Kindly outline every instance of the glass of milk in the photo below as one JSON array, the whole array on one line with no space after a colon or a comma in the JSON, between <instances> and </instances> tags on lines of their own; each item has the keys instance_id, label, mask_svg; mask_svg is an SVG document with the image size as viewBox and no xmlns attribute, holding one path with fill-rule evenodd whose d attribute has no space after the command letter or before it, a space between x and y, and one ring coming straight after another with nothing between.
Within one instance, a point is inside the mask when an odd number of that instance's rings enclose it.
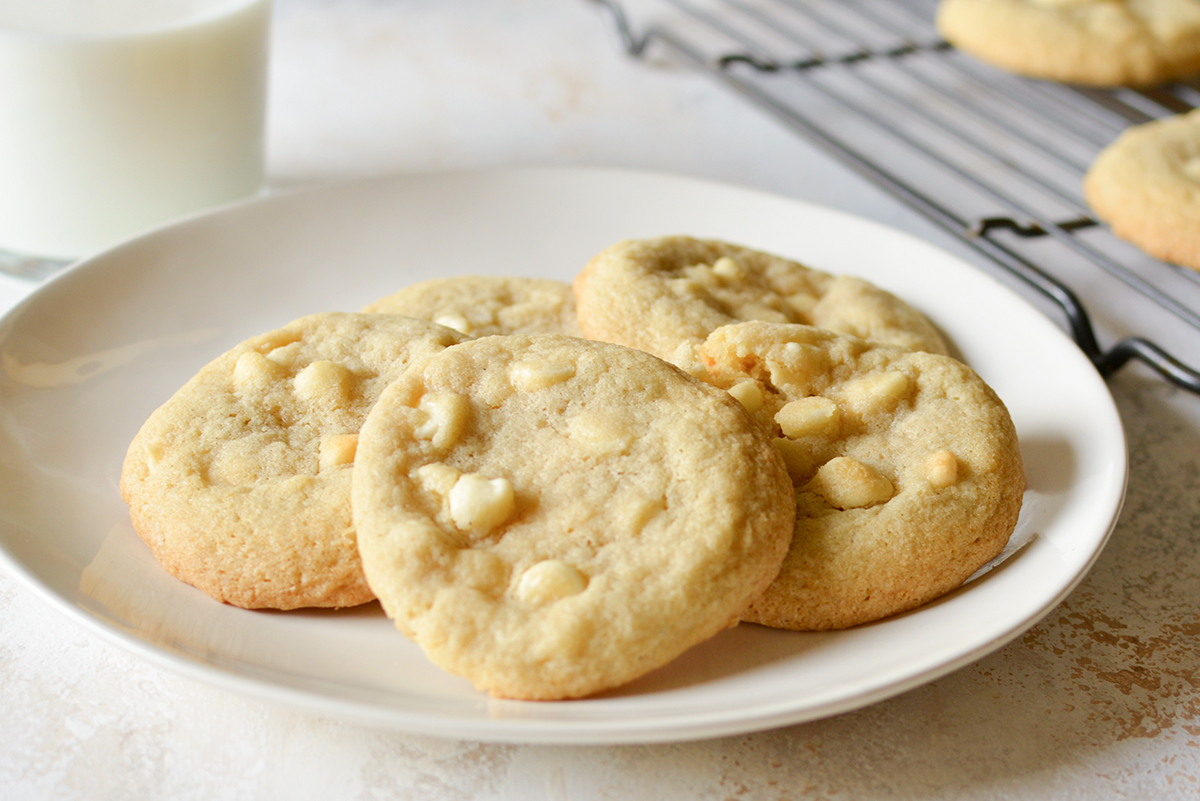
<instances>
[{"instance_id":1,"label":"glass of milk","mask_svg":"<svg viewBox=\"0 0 1200 801\"><path fill-rule=\"evenodd\" d=\"M44 259L66 262L85 256L171 218L261 192L264 185L264 133L270 0L0 0L0 252L12 272Z\"/></svg>"}]
</instances>

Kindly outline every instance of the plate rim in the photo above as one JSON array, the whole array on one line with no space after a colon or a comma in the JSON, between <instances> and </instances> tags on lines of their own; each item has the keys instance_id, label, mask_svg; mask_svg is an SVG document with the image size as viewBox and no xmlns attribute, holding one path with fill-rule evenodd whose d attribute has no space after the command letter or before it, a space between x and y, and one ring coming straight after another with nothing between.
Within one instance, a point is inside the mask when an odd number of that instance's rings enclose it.
<instances>
[{"instance_id":1,"label":"plate rim","mask_svg":"<svg viewBox=\"0 0 1200 801\"><path fill-rule=\"evenodd\" d=\"M373 707L352 699L323 696L238 673L181 654L124 631L59 594L20 563L0 536L0 565L28 589L77 624L141 658L194 680L246 696L383 728L419 734L489 742L540 744L618 744L682 742L758 731L823 718L877 703L957 670L1001 648L1038 623L1084 579L1103 550L1119 518L1124 499L1129 470L1128 447L1115 404L1104 381L1096 374L1120 440L1119 487L1097 544L1070 581L1002 636L929 668L862 693L806 707L780 710L748 720L744 714L729 712L719 720L710 713L699 716L685 715L638 724L626 719L606 721L502 718L496 726L494 720L445 720L390 707ZM740 185L656 171L585 167L535 167L396 174L334 181L306 187L296 187L187 216L134 237L73 264L10 308L0 319L0 345L8 338L9 326L23 310L78 274L105 269L106 259L118 258L125 249L148 239L172 235L173 231L269 203L286 202L286 198L383 186L394 187L418 181L497 179L534 175L570 181L579 176L607 176L617 180L675 182L680 186L695 185L713 191L743 193L803 210L832 215L889 232L938 251L962 268L996 280L965 259L913 234L852 213ZM1025 299L997 282L997 286L1029 309L1074 348L1068 337Z\"/></svg>"}]
</instances>

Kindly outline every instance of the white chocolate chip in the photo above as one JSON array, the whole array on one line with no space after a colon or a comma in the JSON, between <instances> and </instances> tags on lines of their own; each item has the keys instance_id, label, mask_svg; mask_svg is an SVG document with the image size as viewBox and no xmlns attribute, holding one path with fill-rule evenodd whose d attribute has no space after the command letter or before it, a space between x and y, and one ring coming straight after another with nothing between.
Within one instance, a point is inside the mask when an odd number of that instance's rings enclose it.
<instances>
[{"instance_id":1,"label":"white chocolate chip","mask_svg":"<svg viewBox=\"0 0 1200 801\"><path fill-rule=\"evenodd\" d=\"M435 462L420 466L412 472L412 476L419 488L441 498L447 498L461 474L460 470L444 463Z\"/></svg>"},{"instance_id":2,"label":"white chocolate chip","mask_svg":"<svg viewBox=\"0 0 1200 801\"><path fill-rule=\"evenodd\" d=\"M332 361L320 360L310 364L300 371L293 380L294 390L298 397L310 401L320 399L340 399L347 395L353 377L348 369Z\"/></svg>"},{"instance_id":3,"label":"white chocolate chip","mask_svg":"<svg viewBox=\"0 0 1200 801\"><path fill-rule=\"evenodd\" d=\"M890 481L873 468L849 457L836 457L820 467L806 489L819 495L836 508L843 510L868 507L885 502L893 497L895 490Z\"/></svg>"},{"instance_id":4,"label":"white chocolate chip","mask_svg":"<svg viewBox=\"0 0 1200 801\"><path fill-rule=\"evenodd\" d=\"M569 362L527 361L518 361L510 365L508 373L510 381L515 389L522 392L531 392L546 388L565 381L573 377L576 370L575 365Z\"/></svg>"},{"instance_id":5,"label":"white chocolate chip","mask_svg":"<svg viewBox=\"0 0 1200 801\"><path fill-rule=\"evenodd\" d=\"M770 383L776 387L805 384L811 376L825 372L828 360L819 349L794 342L788 342L776 352L769 354L766 359L766 364L770 374Z\"/></svg>"},{"instance_id":6,"label":"white chocolate chip","mask_svg":"<svg viewBox=\"0 0 1200 801\"><path fill-rule=\"evenodd\" d=\"M756 381L750 379L741 381L733 386L727 392L749 412L753 413L758 411L762 408L764 399L761 387Z\"/></svg>"},{"instance_id":7,"label":"white chocolate chip","mask_svg":"<svg viewBox=\"0 0 1200 801\"><path fill-rule=\"evenodd\" d=\"M448 494L450 515L456 526L463 531L488 532L508 519L515 507L514 491L509 481L504 478L489 479L479 474L467 473L460 475Z\"/></svg>"},{"instance_id":8,"label":"white chocolate chip","mask_svg":"<svg viewBox=\"0 0 1200 801\"><path fill-rule=\"evenodd\" d=\"M888 413L897 407L911 392L912 382L904 373L893 371L884 371L865 375L844 385L844 402L848 409L861 418Z\"/></svg>"},{"instance_id":9,"label":"white chocolate chip","mask_svg":"<svg viewBox=\"0 0 1200 801\"><path fill-rule=\"evenodd\" d=\"M260 392L268 385L281 377L284 371L282 367L257 351L247 351L239 356L235 364L233 372L233 384L236 391L245 392L256 387Z\"/></svg>"},{"instance_id":10,"label":"white chocolate chip","mask_svg":"<svg viewBox=\"0 0 1200 801\"><path fill-rule=\"evenodd\" d=\"M325 470L354 463L358 441L358 434L328 435L321 440L319 448L319 466L321 470Z\"/></svg>"},{"instance_id":11,"label":"white chocolate chip","mask_svg":"<svg viewBox=\"0 0 1200 801\"><path fill-rule=\"evenodd\" d=\"M545 605L582 592L587 587L587 578L575 567L561 560L551 559L538 562L530 567L521 575L517 588L517 596L521 601L536 605Z\"/></svg>"},{"instance_id":12,"label":"white chocolate chip","mask_svg":"<svg viewBox=\"0 0 1200 801\"><path fill-rule=\"evenodd\" d=\"M926 475L931 486L935 489L944 489L958 483L958 460L954 454L943 449L931 455L927 460L925 464Z\"/></svg>"},{"instance_id":13,"label":"white chocolate chip","mask_svg":"<svg viewBox=\"0 0 1200 801\"><path fill-rule=\"evenodd\" d=\"M436 449L444 449L456 442L466 425L469 413L469 402L466 397L452 392L435 392L423 396L416 407L418 421L413 433L416 438L430 441Z\"/></svg>"},{"instance_id":14,"label":"white chocolate chip","mask_svg":"<svg viewBox=\"0 0 1200 801\"><path fill-rule=\"evenodd\" d=\"M742 278L744 274L741 265L731 257L726 256L722 256L713 264L711 269L713 274L727 280L738 280Z\"/></svg>"},{"instance_id":15,"label":"white chocolate chip","mask_svg":"<svg viewBox=\"0 0 1200 801\"><path fill-rule=\"evenodd\" d=\"M592 454L613 454L625 452L634 441L635 437L625 420L616 414L597 411L587 411L571 417L568 422L568 429L570 440Z\"/></svg>"},{"instance_id":16,"label":"white chocolate chip","mask_svg":"<svg viewBox=\"0 0 1200 801\"><path fill-rule=\"evenodd\" d=\"M475 328L468 319L461 314L448 313L436 316L433 320L434 323L450 328L461 333L469 335Z\"/></svg>"},{"instance_id":17,"label":"white chocolate chip","mask_svg":"<svg viewBox=\"0 0 1200 801\"><path fill-rule=\"evenodd\" d=\"M836 403L830 399L818 396L811 396L790 402L780 409L775 418L785 436L792 439L815 434L820 434L828 436L836 435L840 422L840 411Z\"/></svg>"}]
</instances>

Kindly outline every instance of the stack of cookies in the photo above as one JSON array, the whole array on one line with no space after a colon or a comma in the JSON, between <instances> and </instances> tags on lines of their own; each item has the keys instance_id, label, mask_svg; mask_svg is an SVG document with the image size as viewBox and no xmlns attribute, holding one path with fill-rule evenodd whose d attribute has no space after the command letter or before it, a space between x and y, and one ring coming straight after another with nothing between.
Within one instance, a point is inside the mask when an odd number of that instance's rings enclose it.
<instances>
[{"instance_id":1,"label":"stack of cookies","mask_svg":"<svg viewBox=\"0 0 1200 801\"><path fill-rule=\"evenodd\" d=\"M357 312L316 314L247 341L207 365L149 418L128 449L120 486L135 527L167 571L220 601L247 608L345 607L378 599L389 618L437 664L496 696L529 700L584 697L632 681L738 621L794 630L844 629L912 609L954 589L1003 548L1016 523L1025 481L1013 425L1001 401L973 371L950 356L934 325L904 302L860 279L829 275L783 258L722 242L667 237L618 243L596 256L571 284L542 279L475 277L441 279L408 287Z\"/></svg>"}]
</instances>

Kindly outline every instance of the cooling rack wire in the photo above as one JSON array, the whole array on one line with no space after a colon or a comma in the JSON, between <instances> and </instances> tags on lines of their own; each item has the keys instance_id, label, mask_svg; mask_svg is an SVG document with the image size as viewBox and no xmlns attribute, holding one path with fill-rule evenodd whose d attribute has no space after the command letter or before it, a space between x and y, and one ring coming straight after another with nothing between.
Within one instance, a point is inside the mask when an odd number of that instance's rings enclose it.
<instances>
[{"instance_id":1,"label":"cooling rack wire","mask_svg":"<svg viewBox=\"0 0 1200 801\"><path fill-rule=\"evenodd\" d=\"M937 0L653 0L646 2L591 0L604 10L628 54L645 60L655 49L713 77L974 250L981 265L1023 293L1058 320L1106 379L1127 364L1139 362L1178 387L1200 394L1200 272L1158 261L1116 238L1091 216L1081 194L1082 177L1097 153L1128 126L1193 110L1200 102L1200 83L1192 81L1143 90L1083 88L1023 78L998 71L952 48L938 36L933 23Z\"/></svg>"}]
</instances>

